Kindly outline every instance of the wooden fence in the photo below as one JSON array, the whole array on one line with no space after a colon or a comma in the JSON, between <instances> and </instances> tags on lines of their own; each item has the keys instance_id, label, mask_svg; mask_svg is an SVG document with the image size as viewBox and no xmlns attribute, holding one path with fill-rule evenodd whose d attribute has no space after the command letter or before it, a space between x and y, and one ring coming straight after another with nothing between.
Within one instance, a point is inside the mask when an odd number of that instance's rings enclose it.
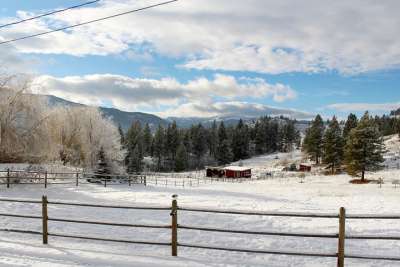
<instances>
[{"instance_id":1,"label":"wooden fence","mask_svg":"<svg viewBox=\"0 0 400 267\"><path fill-rule=\"evenodd\" d=\"M8 169L4 171L0 171L0 180L3 180L0 185L6 185L8 189L12 185L24 184L35 185L42 185L46 188L50 185L73 185L77 187L83 184L89 184L98 183L107 187L107 185L127 185L142 184L146 185L146 176L142 175L129 175L107 174L101 175L101 177L96 177L96 174L89 173L69 172L70 173L62 172L42 172L30 171L12 170Z\"/></svg>"},{"instance_id":2,"label":"wooden fence","mask_svg":"<svg viewBox=\"0 0 400 267\"><path fill-rule=\"evenodd\" d=\"M392 257L345 254L345 239L372 240L390 240L400 241L400 236L356 235L346 235L346 220L400 220L400 215L346 215L345 208L341 207L338 214L271 212L243 211L237 210L204 209L178 206L177 199L173 198L171 206L130 206L102 205L86 203L80 203L57 201L49 201L46 196L43 196L41 201L34 200L1 198L0 202L28 203L33 204L41 204L42 208L42 215L27 215L4 213L0 213L0 217L12 217L24 219L39 219L42 223L42 232L16 229L0 229L0 231L24 234L32 234L41 235L43 244L48 244L48 237L59 237L100 241L117 242L146 245L171 246L171 256L178 256L178 247L187 248L192 248L233 252L239 252L265 254L295 256L322 257L337 258L337 266L343 267L345 258L354 259L396 261L400 261L400 257L397 255ZM182 225L178 223L178 212L183 213L189 212L200 213L225 214L251 216L284 217L318 218L333 219L338 219L338 233L309 233L289 232L261 231L239 230ZM305 238L318 238L337 239L338 243L338 247L336 252L319 253L307 251L302 252L298 251L276 250L256 250L248 248L237 248L195 244L178 241L178 230L183 230L209 232L217 232L250 235L279 236ZM158 225L134 224L80 220L74 220L66 218L55 218L48 214L48 205L58 205L84 207L112 209L145 210L170 210L171 220L170 224ZM167 242L113 239L101 237L93 237L73 235L62 233L53 233L48 227L48 221L64 222L69 223L140 228L167 229L171 232L171 241Z\"/></svg>"},{"instance_id":3,"label":"wooden fence","mask_svg":"<svg viewBox=\"0 0 400 267\"><path fill-rule=\"evenodd\" d=\"M219 182L240 183L250 180L247 178L223 178L197 177L194 178L184 174L168 173L149 173L130 175L122 174L105 174L100 178L96 178L96 174L90 173L71 172L67 173L55 172L38 172L6 169L5 171L0 171L0 185L6 185L8 189L12 185L24 184L41 185L46 188L51 185L72 185L77 187L80 185L97 183L101 184L105 187L109 186L126 185L131 186L137 184L158 186L189 187L197 187L204 184L209 184Z\"/></svg>"}]
</instances>

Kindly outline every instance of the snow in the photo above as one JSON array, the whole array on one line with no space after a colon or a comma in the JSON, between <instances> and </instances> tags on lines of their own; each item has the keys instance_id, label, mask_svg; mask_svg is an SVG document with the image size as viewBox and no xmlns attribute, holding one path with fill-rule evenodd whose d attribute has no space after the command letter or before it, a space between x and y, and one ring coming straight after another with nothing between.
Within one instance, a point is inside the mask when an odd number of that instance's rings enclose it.
<instances>
[{"instance_id":1,"label":"snow","mask_svg":"<svg viewBox=\"0 0 400 267\"><path fill-rule=\"evenodd\" d=\"M400 171L396 169L387 169L374 174L369 173L367 178L384 178L382 188L377 184L356 185L348 183L351 178L347 175L325 176L312 172L301 182L297 175L286 174L265 180L253 180L240 183L215 182L211 184L202 184L198 187L175 188L151 186L113 186L105 188L100 185L89 184L78 187L55 185L45 189L40 186L16 185L9 189L0 186L1 198L26 198L39 200L43 194L51 201L60 200L74 202L119 205L170 206L172 194L178 194L178 205L184 207L283 212L324 213L338 213L340 207L345 207L347 214L400 214L400 188L395 188L392 182L399 179ZM182 248L178 249L179 257L170 257L170 247L150 246L50 237L48 245L41 245L41 236L16 234L2 232L0 236L0 266L178 266L335 266L336 258L322 258L269 255ZM179 211L178 218L180 225L256 231L272 231L333 234L338 232L338 219L295 218L215 214ZM337 253L337 239L285 237L203 232L180 229L178 237L181 243L262 250L281 250L326 253ZM138 224L170 224L169 211L123 210L58 206L49 204L49 217ZM63 233L96 237L135 240L170 242L170 229L146 229L49 222L49 233ZM346 220L347 235L387 235L400 236L400 220ZM346 253L356 255L399 256L400 241L358 240L346 240ZM299 151L286 154L282 153L262 156L242 161L244 167L250 167L258 175L268 171L280 171L286 162L301 162L305 160ZM22 220L18 218L0 217L1 228L9 228L41 231L41 220ZM0 202L0 213L11 213L40 215L40 204L29 204ZM400 266L399 262L345 259L347 266Z\"/></svg>"},{"instance_id":2,"label":"snow","mask_svg":"<svg viewBox=\"0 0 400 267\"><path fill-rule=\"evenodd\" d=\"M223 168L226 170L239 171L245 171L251 169L247 167L235 166L228 166Z\"/></svg>"}]
</instances>

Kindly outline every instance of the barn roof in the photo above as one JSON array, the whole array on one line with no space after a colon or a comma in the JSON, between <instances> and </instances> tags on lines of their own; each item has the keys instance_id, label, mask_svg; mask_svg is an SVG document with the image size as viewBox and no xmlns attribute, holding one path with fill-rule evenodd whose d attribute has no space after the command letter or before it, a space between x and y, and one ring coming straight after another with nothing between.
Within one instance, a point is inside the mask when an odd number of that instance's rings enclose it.
<instances>
[{"instance_id":1,"label":"barn roof","mask_svg":"<svg viewBox=\"0 0 400 267\"><path fill-rule=\"evenodd\" d=\"M226 170L239 171L241 171L251 170L251 168L238 166L237 166L228 166L223 168Z\"/></svg>"}]
</instances>

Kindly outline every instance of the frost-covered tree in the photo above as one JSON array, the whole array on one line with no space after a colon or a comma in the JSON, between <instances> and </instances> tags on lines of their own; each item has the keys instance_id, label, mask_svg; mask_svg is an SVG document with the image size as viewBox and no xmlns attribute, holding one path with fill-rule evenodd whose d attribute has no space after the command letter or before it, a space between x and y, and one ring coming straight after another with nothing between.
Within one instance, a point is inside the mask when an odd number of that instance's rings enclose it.
<instances>
[{"instance_id":1,"label":"frost-covered tree","mask_svg":"<svg viewBox=\"0 0 400 267\"><path fill-rule=\"evenodd\" d=\"M46 129L46 125L49 114L49 110L43 98L34 97L30 94L31 90L31 84L29 79L21 75L7 76L3 74L0 78L0 162L19 162L23 161L40 162L47 158L47 154L50 144L48 141L48 133Z\"/></svg>"},{"instance_id":2,"label":"frost-covered tree","mask_svg":"<svg viewBox=\"0 0 400 267\"><path fill-rule=\"evenodd\" d=\"M365 171L375 171L382 168L383 158L383 154L385 150L383 142L383 138L374 120L370 117L368 112L366 112L356 127L350 131L347 141L345 151L345 160L347 171L350 175L354 176L361 175L361 180L365 181Z\"/></svg>"}]
</instances>

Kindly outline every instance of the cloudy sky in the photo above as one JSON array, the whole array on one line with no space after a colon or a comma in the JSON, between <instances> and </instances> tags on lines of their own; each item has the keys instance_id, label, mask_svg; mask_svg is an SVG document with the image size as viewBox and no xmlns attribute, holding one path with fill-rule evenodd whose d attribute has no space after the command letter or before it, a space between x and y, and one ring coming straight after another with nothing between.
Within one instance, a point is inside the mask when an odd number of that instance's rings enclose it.
<instances>
[{"instance_id":1,"label":"cloudy sky","mask_svg":"<svg viewBox=\"0 0 400 267\"><path fill-rule=\"evenodd\" d=\"M400 106L400 0L341 0L335 1L307 0L303 1L291 0L276 1L262 0L233 1L229 0L182 0L149 10L36 38L0 46L0 72L23 72L33 74L36 92L55 95L72 101L93 105L112 106L123 110L149 112L164 116L215 116L238 114L244 116L252 116L268 112L272 107L289 112L302 111L301 116L320 113L327 117L336 114L343 118L348 112L361 113L367 109L376 114L385 113ZM0 29L0 41L37 33L118 13L162 2L153 0L103 0L96 4L17 25ZM85 0L57 0L25 1L1 0L0 13L0 25L52 10L85 2Z\"/></svg>"}]
</instances>

